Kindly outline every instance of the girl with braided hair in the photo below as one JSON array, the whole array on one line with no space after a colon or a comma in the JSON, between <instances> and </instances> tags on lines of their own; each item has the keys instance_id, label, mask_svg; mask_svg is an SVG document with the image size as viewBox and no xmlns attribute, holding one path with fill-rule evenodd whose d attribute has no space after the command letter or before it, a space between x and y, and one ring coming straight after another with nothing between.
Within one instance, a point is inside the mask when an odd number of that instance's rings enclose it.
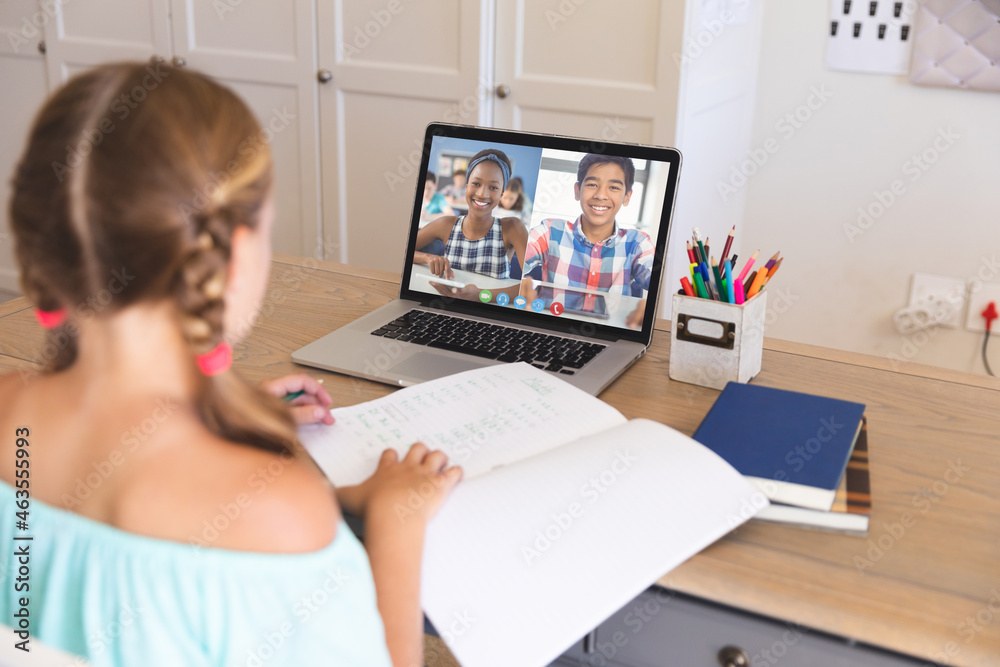
<instances>
[{"instance_id":1,"label":"girl with braided hair","mask_svg":"<svg viewBox=\"0 0 1000 667\"><path fill-rule=\"evenodd\" d=\"M30 442L30 477L0 465L0 536L10 541L24 532L14 521L18 502L30 497L31 591L6 585L0 595L0 616L9 619L27 604L33 638L101 665L421 665L422 617L419 606L419 568L425 526L462 475L441 453L416 443L402 460L387 450L373 476L359 486L333 490L296 441L296 423L331 422L331 397L307 375L288 376L253 387L231 369L232 346L252 324L267 282L273 219L272 164L265 133L244 104L229 90L197 73L160 65L119 64L100 67L73 78L48 99L36 118L14 177L10 211L22 286L48 336L42 373L0 375L0 459L15 462L15 431ZM365 549L343 522L340 506L366 520ZM395 516L414 488L434 490L404 521ZM8 575L19 567L8 549L0 564ZM304 390L292 409L280 397Z\"/></svg>"}]
</instances>

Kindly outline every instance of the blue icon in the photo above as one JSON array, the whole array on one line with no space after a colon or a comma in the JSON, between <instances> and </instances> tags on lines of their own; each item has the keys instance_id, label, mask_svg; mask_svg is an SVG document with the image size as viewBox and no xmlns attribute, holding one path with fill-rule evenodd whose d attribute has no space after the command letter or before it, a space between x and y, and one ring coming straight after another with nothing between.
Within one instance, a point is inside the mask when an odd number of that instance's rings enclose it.
<instances>
[{"instance_id":1,"label":"blue icon","mask_svg":"<svg viewBox=\"0 0 1000 667\"><path fill-rule=\"evenodd\" d=\"M527 305L527 301L525 297L521 296L517 296L514 300L514 304L515 308L519 309L523 309Z\"/></svg>"},{"instance_id":2,"label":"blue icon","mask_svg":"<svg viewBox=\"0 0 1000 667\"><path fill-rule=\"evenodd\" d=\"M509 296L505 293L501 292L497 295L495 300L498 305L502 306L506 306L509 302Z\"/></svg>"},{"instance_id":3,"label":"blue icon","mask_svg":"<svg viewBox=\"0 0 1000 667\"><path fill-rule=\"evenodd\" d=\"M545 302L541 299L535 299L532 303L532 310L536 312L541 312L545 307Z\"/></svg>"}]
</instances>

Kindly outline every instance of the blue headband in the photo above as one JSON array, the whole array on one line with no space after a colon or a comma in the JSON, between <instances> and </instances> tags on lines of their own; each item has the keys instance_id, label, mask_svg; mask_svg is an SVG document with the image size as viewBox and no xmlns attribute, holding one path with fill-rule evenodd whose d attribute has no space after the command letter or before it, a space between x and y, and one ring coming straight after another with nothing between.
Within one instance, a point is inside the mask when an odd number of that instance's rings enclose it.
<instances>
[{"instance_id":1,"label":"blue headband","mask_svg":"<svg viewBox=\"0 0 1000 667\"><path fill-rule=\"evenodd\" d=\"M496 163L500 166L503 176L503 189L505 190L510 177L510 168L506 162L493 153L488 153L480 157L471 161L467 166L466 172L470 177L475 166L480 163L486 160L490 160Z\"/></svg>"}]
</instances>

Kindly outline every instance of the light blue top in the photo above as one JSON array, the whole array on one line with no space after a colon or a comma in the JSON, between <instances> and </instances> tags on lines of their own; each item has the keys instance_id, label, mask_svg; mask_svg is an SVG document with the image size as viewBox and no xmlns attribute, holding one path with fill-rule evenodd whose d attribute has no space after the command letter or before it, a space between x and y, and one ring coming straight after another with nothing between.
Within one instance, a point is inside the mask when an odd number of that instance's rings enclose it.
<instances>
[{"instance_id":1,"label":"light blue top","mask_svg":"<svg viewBox=\"0 0 1000 667\"><path fill-rule=\"evenodd\" d=\"M30 635L55 648L86 657L96 666L167 665L238 667L292 665L382 666L391 664L377 607L373 579L366 553L343 520L331 544L318 551L300 554L270 554L207 548L137 535L30 499L27 531L16 528L15 489L0 481L0 607L0 623L16 626L20 597L29 597ZM20 563L15 551L28 545L29 591L15 591ZM5 642L20 641L7 630ZM32 541L12 539L32 535Z\"/></svg>"}]
</instances>

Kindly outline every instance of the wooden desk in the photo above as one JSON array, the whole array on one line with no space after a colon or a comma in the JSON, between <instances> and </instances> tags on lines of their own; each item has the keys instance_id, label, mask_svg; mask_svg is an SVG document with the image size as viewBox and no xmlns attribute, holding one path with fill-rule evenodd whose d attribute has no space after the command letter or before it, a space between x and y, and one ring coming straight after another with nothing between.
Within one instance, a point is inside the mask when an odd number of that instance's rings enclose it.
<instances>
[{"instance_id":1,"label":"wooden desk","mask_svg":"<svg viewBox=\"0 0 1000 667\"><path fill-rule=\"evenodd\" d=\"M663 585L692 595L941 663L973 667L1000 664L1000 380L911 364L895 365L886 359L767 339L758 384L803 391L863 402L868 406L873 512L867 539L756 522L747 524L660 579ZM259 323L247 341L236 348L237 368L252 380L304 370L322 377L338 404L351 404L383 396L391 387L294 365L289 352L396 297L398 275L277 255ZM668 380L669 324L663 321L646 356L600 396L628 416L653 418L692 434L719 392ZM43 337L24 298L0 305L0 372L38 366Z\"/></svg>"}]
</instances>

